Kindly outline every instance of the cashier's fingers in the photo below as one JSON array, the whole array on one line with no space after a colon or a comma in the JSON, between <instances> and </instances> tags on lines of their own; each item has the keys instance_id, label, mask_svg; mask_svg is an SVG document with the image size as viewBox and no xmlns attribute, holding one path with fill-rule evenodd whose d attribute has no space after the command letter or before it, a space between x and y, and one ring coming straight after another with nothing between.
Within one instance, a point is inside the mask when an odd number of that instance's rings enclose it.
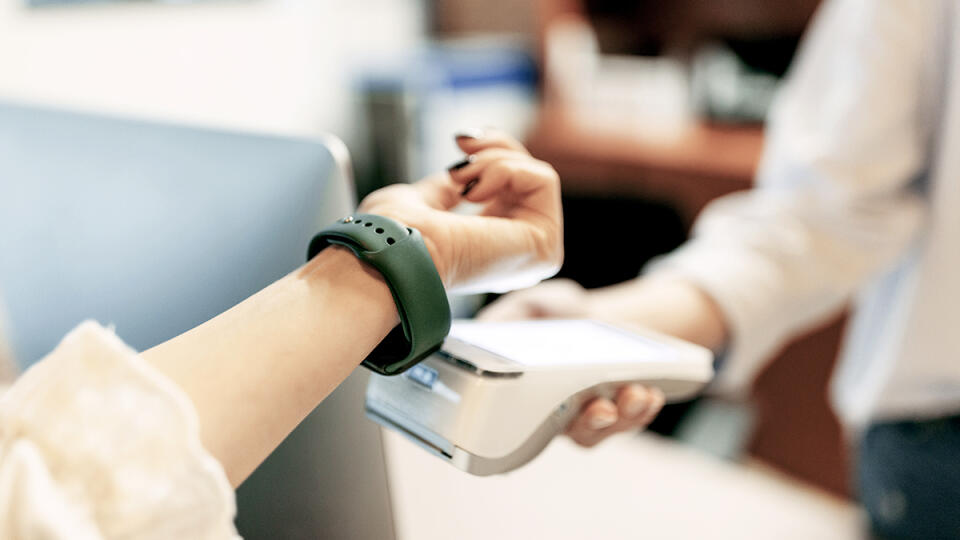
<instances>
[{"instance_id":1,"label":"cashier's fingers","mask_svg":"<svg viewBox=\"0 0 960 540\"><path fill-rule=\"evenodd\" d=\"M455 135L455 139L458 146L468 155L476 153L486 149L497 148L517 151L527 154L526 149L518 140L506 133L495 129L487 128L482 129L468 129L459 131Z\"/></svg>"},{"instance_id":2,"label":"cashier's fingers","mask_svg":"<svg viewBox=\"0 0 960 540\"><path fill-rule=\"evenodd\" d=\"M579 416L567 427L567 434L578 444L585 447L591 447L598 443L610 433L610 429L617 424L619 419L617 406L611 400L604 398L598 398L593 400L584 407Z\"/></svg>"},{"instance_id":3,"label":"cashier's fingers","mask_svg":"<svg viewBox=\"0 0 960 540\"><path fill-rule=\"evenodd\" d=\"M601 398L595 399L584 408L579 416L572 422L567 431L568 435L577 443L586 447L592 447L613 434L645 428L661 410L665 401L662 391L656 388L649 388L635 384L624 385L618 392L615 401Z\"/></svg>"},{"instance_id":4,"label":"cashier's fingers","mask_svg":"<svg viewBox=\"0 0 960 540\"><path fill-rule=\"evenodd\" d=\"M620 388L615 401L621 421L633 422L645 418L649 409L653 406L653 396L652 391L638 384L628 384Z\"/></svg>"},{"instance_id":5,"label":"cashier's fingers","mask_svg":"<svg viewBox=\"0 0 960 540\"><path fill-rule=\"evenodd\" d=\"M660 412L665 404L665 394L658 388L652 388L648 390L650 393L650 399L643 417L637 419L638 423L638 427L642 427L644 428L652 422Z\"/></svg>"}]
</instances>

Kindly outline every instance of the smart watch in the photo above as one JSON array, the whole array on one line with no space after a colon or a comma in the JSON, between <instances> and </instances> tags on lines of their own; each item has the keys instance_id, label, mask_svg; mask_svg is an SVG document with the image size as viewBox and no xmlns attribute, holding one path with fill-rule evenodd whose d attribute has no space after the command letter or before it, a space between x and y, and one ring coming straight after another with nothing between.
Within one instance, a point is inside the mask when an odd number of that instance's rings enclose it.
<instances>
[{"instance_id":1,"label":"smart watch","mask_svg":"<svg viewBox=\"0 0 960 540\"><path fill-rule=\"evenodd\" d=\"M391 290L401 321L361 364L377 373L388 375L400 374L439 349L451 328L451 311L442 281L419 231L386 217L370 214L356 214L342 219L318 233L309 244L308 261L331 244L347 247L360 259L376 268L382 275Z\"/></svg>"}]
</instances>

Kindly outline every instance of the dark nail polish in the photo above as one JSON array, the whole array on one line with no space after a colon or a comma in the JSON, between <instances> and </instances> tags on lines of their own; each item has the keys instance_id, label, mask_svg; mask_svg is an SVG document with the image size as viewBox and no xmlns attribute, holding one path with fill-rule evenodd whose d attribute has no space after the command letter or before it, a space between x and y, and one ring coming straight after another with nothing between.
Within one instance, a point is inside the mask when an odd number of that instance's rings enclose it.
<instances>
[{"instance_id":1,"label":"dark nail polish","mask_svg":"<svg viewBox=\"0 0 960 540\"><path fill-rule=\"evenodd\" d=\"M448 171L456 171L461 169L474 162L476 158L474 155L469 155L462 160L448 167Z\"/></svg>"},{"instance_id":2,"label":"dark nail polish","mask_svg":"<svg viewBox=\"0 0 960 540\"><path fill-rule=\"evenodd\" d=\"M479 129L465 129L455 133L455 139L481 139L485 136L483 130Z\"/></svg>"},{"instance_id":3,"label":"dark nail polish","mask_svg":"<svg viewBox=\"0 0 960 540\"><path fill-rule=\"evenodd\" d=\"M477 184L479 180L480 179L473 179L467 183L461 193L461 196L466 196Z\"/></svg>"}]
</instances>

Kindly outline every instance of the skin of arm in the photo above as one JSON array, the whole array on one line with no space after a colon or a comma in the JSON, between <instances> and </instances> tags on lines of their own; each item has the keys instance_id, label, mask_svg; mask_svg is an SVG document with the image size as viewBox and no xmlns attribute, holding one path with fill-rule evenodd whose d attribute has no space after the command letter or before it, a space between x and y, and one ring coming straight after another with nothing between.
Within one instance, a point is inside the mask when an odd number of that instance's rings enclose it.
<instances>
[{"instance_id":1,"label":"skin of arm","mask_svg":"<svg viewBox=\"0 0 960 540\"><path fill-rule=\"evenodd\" d=\"M615 285L586 292L587 298L587 309L592 317L620 325L639 325L698 344L715 351L722 349L727 339L727 329L723 314L711 297L692 284L682 279L664 276L638 278Z\"/></svg>"},{"instance_id":2,"label":"skin of arm","mask_svg":"<svg viewBox=\"0 0 960 540\"><path fill-rule=\"evenodd\" d=\"M211 320L141 355L186 392L199 415L202 443L223 466L232 485L236 488L269 454L338 384L347 377L399 321L392 294L381 275L346 249L335 246L325 250L307 264Z\"/></svg>"}]
</instances>

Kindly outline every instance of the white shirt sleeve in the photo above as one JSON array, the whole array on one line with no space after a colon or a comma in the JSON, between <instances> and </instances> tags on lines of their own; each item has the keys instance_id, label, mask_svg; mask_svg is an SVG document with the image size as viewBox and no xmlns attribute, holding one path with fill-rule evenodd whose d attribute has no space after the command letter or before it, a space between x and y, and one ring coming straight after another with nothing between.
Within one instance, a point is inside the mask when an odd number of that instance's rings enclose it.
<instances>
[{"instance_id":1,"label":"white shirt sleeve","mask_svg":"<svg viewBox=\"0 0 960 540\"><path fill-rule=\"evenodd\" d=\"M232 489L220 464L201 447L198 422L193 406L183 392L122 342L114 334L88 321L69 334L49 356L28 369L0 399L0 538L87 539L114 538L145 539L193 538L218 539L238 537L233 524L235 505Z\"/></svg>"},{"instance_id":2,"label":"white shirt sleeve","mask_svg":"<svg viewBox=\"0 0 960 540\"><path fill-rule=\"evenodd\" d=\"M840 0L826 3L817 15L768 123L766 146L755 189L723 197L707 207L696 224L691 242L652 265L650 272L668 272L691 280L714 298L726 318L732 338L719 382L738 389L749 383L763 363L787 339L838 311L858 288L906 252L923 222L924 204L913 183L924 173L933 119L925 118L924 93L936 91L928 65L937 55L928 46L939 2Z\"/></svg>"}]
</instances>

